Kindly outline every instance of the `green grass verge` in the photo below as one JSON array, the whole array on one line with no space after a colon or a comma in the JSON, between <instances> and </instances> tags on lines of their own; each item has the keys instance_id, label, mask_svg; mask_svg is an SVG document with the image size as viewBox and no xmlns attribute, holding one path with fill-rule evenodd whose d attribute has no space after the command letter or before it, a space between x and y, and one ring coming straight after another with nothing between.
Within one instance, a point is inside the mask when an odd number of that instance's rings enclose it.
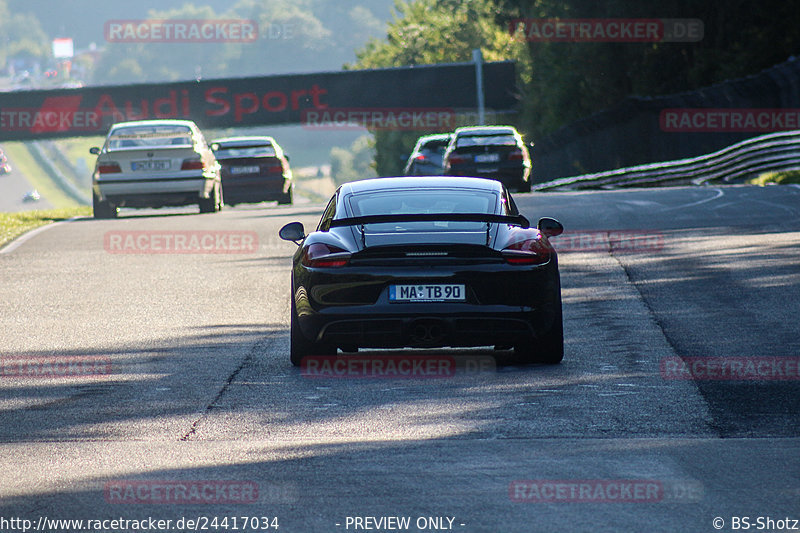
<instances>
[{"instance_id":1,"label":"green grass verge","mask_svg":"<svg viewBox=\"0 0 800 533\"><path fill-rule=\"evenodd\" d=\"M41 195L45 199L56 208L64 208L77 207L78 203L61 190L50 178L47 173L34 159L23 142L5 142L2 147L7 154L13 168L20 171L26 176L32 187L36 189Z\"/></svg>"},{"instance_id":2,"label":"green grass verge","mask_svg":"<svg viewBox=\"0 0 800 533\"><path fill-rule=\"evenodd\" d=\"M88 206L79 207L42 210L38 210L8 213L0 213L0 248L17 237L28 231L53 222L60 221L75 217L92 215L92 208Z\"/></svg>"},{"instance_id":3,"label":"green grass verge","mask_svg":"<svg viewBox=\"0 0 800 533\"><path fill-rule=\"evenodd\" d=\"M755 178L753 178L747 182L750 184L763 186L769 183L784 184L800 184L800 170L791 170L793 171L771 172L764 173Z\"/></svg>"}]
</instances>

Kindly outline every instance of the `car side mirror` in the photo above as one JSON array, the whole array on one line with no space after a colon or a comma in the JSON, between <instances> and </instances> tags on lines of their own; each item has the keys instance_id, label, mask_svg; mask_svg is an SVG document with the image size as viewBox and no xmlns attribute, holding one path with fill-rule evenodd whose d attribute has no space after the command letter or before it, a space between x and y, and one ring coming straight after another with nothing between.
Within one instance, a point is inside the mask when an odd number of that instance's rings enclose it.
<instances>
[{"instance_id":1,"label":"car side mirror","mask_svg":"<svg viewBox=\"0 0 800 533\"><path fill-rule=\"evenodd\" d=\"M95 155L99 155L100 153L100 148L98 147L92 147L89 149L89 153Z\"/></svg>"},{"instance_id":2,"label":"car side mirror","mask_svg":"<svg viewBox=\"0 0 800 533\"><path fill-rule=\"evenodd\" d=\"M548 237L554 237L559 235L563 233L564 229L563 225L555 219L548 217L540 218L537 224L537 228L544 234Z\"/></svg>"},{"instance_id":3,"label":"car side mirror","mask_svg":"<svg viewBox=\"0 0 800 533\"><path fill-rule=\"evenodd\" d=\"M305 233L303 224L299 222L291 222L283 226L279 231L279 237L284 240L291 241L297 243L305 238Z\"/></svg>"}]
</instances>

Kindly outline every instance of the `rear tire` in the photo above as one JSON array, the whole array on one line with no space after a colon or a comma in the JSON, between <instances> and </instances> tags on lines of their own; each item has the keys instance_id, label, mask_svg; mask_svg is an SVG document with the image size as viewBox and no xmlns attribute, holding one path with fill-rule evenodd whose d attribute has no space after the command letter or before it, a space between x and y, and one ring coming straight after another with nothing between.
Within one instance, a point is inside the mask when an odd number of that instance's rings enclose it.
<instances>
[{"instance_id":1,"label":"rear tire","mask_svg":"<svg viewBox=\"0 0 800 533\"><path fill-rule=\"evenodd\" d=\"M560 290L560 284L559 282L557 301L555 315L553 323L550 329L543 335L522 344L514 347L516 361L523 364L537 363L546 364L557 364L561 362L564 355L563 322L562 306Z\"/></svg>"},{"instance_id":2,"label":"rear tire","mask_svg":"<svg viewBox=\"0 0 800 533\"><path fill-rule=\"evenodd\" d=\"M118 208L109 202L107 201L100 201L93 192L93 215L95 219L108 219L117 218L118 212Z\"/></svg>"},{"instance_id":3,"label":"rear tire","mask_svg":"<svg viewBox=\"0 0 800 533\"><path fill-rule=\"evenodd\" d=\"M289 205L293 204L293 186L290 186L290 188L288 192L282 195L281 199L278 200L278 204L281 205Z\"/></svg>"},{"instance_id":4,"label":"rear tire","mask_svg":"<svg viewBox=\"0 0 800 533\"><path fill-rule=\"evenodd\" d=\"M299 321L294 300L294 296L291 296L290 335L290 360L293 366L301 366L303 358L308 356L331 355L337 354L335 348L319 343L308 340L303 334L299 326Z\"/></svg>"},{"instance_id":5,"label":"rear tire","mask_svg":"<svg viewBox=\"0 0 800 533\"><path fill-rule=\"evenodd\" d=\"M212 195L208 198L200 198L198 203L200 211L200 213L213 213L220 210L222 201L222 197L219 185L216 183Z\"/></svg>"}]
</instances>

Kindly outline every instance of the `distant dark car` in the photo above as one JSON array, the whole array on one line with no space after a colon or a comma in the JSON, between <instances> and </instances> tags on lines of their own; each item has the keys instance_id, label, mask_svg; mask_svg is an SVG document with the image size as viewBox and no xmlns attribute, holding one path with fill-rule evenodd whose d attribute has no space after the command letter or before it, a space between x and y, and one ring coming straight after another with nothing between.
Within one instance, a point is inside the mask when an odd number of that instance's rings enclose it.
<instances>
[{"instance_id":1,"label":"distant dark car","mask_svg":"<svg viewBox=\"0 0 800 533\"><path fill-rule=\"evenodd\" d=\"M531 188L530 178L531 170L531 161L529 151L516 129L511 126L479 126L457 128L444 156L444 174L455 176L471 176L489 178L500 181L507 187L518 192L529 192Z\"/></svg>"},{"instance_id":2,"label":"distant dark car","mask_svg":"<svg viewBox=\"0 0 800 533\"><path fill-rule=\"evenodd\" d=\"M298 244L291 277L290 360L300 366L304 357L335 354L337 349L469 346L514 347L521 362L559 363L563 357L563 334L560 279L556 253L548 239L563 232L563 225L551 218L541 218L536 229L519 212L507 189L496 181L479 178L429 177L380 178L351 182L340 186L326 208L317 229L306 236L302 223L293 222L280 229L280 237Z\"/></svg>"},{"instance_id":3,"label":"distant dark car","mask_svg":"<svg viewBox=\"0 0 800 533\"><path fill-rule=\"evenodd\" d=\"M288 157L274 139L268 136L226 137L213 141L211 147L221 167L224 203L232 206L241 203L257 203L265 201L276 201L280 204L293 204L293 181Z\"/></svg>"},{"instance_id":4,"label":"distant dark car","mask_svg":"<svg viewBox=\"0 0 800 533\"><path fill-rule=\"evenodd\" d=\"M435 134L423 136L418 139L413 151L409 157L403 172L407 176L421 175L439 175L443 174L443 157L446 149L452 137L451 133Z\"/></svg>"}]
</instances>

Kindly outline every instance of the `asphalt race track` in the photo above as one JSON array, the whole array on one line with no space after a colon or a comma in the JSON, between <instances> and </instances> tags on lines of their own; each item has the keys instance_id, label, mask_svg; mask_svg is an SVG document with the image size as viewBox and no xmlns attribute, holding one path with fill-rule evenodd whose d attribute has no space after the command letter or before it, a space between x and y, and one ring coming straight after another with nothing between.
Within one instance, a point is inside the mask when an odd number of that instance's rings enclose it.
<instances>
[{"instance_id":1,"label":"asphalt race track","mask_svg":"<svg viewBox=\"0 0 800 533\"><path fill-rule=\"evenodd\" d=\"M531 219L556 216L569 231L556 241L562 274L566 351L562 365L515 367L504 352L489 350L431 350L421 353L464 361L497 356L490 368L421 379L305 376L288 362L289 267L294 245L277 239L278 228L293 219L314 227L324 205L241 207L206 216L187 210L124 211L118 220L81 220L57 225L0 254L0 515L31 520L33 527L54 519L171 519L170 530L195 530L194 524L236 518L277 516L281 532L407 531L516 532L547 531L731 531L736 524L800 519L800 376L796 367L800 351L800 188L732 186L516 195L521 211ZM687 380L671 372L680 361L750 362L760 372L724 379L711 371ZM91 370L60 377L20 375L42 360L91 362ZM214 244L198 253L173 253L152 235L214 236ZM392 528L388 517L408 517L407 529ZM179 485L199 498L176 497ZM126 529L109 521L106 531ZM50 525L48 531L78 530Z\"/></svg>"}]
</instances>

